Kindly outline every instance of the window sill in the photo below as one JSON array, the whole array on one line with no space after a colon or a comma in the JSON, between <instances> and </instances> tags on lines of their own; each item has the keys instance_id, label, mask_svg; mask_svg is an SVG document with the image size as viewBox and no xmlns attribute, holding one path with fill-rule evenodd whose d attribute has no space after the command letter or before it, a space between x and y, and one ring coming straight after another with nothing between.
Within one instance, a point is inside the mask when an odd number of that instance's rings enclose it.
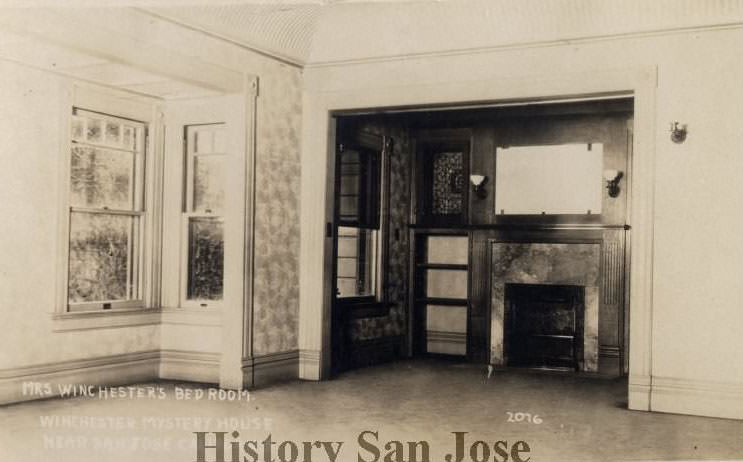
<instances>
[{"instance_id":1,"label":"window sill","mask_svg":"<svg viewBox=\"0 0 743 462\"><path fill-rule=\"evenodd\" d=\"M389 304L385 302L377 301L372 298L359 297L359 298L338 299L338 302L344 312L349 319L355 319L381 317L388 315L389 311Z\"/></svg>"},{"instance_id":2,"label":"window sill","mask_svg":"<svg viewBox=\"0 0 743 462\"><path fill-rule=\"evenodd\" d=\"M112 328L151 325L159 324L161 320L161 313L160 309L144 308L105 310L56 313L52 314L53 325L52 332L62 332L82 330Z\"/></svg>"}]
</instances>

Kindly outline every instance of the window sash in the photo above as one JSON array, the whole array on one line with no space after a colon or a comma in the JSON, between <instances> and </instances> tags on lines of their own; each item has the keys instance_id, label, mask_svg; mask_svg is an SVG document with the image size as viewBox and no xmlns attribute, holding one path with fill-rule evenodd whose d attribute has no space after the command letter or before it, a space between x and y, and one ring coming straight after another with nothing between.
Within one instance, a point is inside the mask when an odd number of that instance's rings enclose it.
<instances>
[{"instance_id":1,"label":"window sash","mask_svg":"<svg viewBox=\"0 0 743 462\"><path fill-rule=\"evenodd\" d=\"M146 236L144 234L146 228L145 207L145 152L147 128L144 123L124 118L73 107L71 117L70 135L66 150L66 161L68 166L72 165L74 147L84 147L105 151L119 152L132 155L132 166L129 181L129 201L132 209L122 209L105 206L97 207L88 207L67 205L67 240L65 302L66 312L79 312L115 309L135 309L144 307L144 260ZM72 220L75 213L79 216L124 216L132 219L127 236L126 250L127 266L125 298L108 300L72 301L70 295L72 252L71 246L73 237ZM96 142L85 139L88 121L92 118L101 121L101 142ZM107 141L107 124L118 127L119 145ZM124 147L124 133L128 130L133 139L130 148ZM75 138L73 123L79 124L83 138ZM68 169L68 202L72 186L72 171Z\"/></svg>"},{"instance_id":2,"label":"window sash","mask_svg":"<svg viewBox=\"0 0 743 462\"><path fill-rule=\"evenodd\" d=\"M127 285L127 298L76 302L70 301L69 288L71 277L69 273L72 260L71 254L72 248L68 249L68 264L67 311L71 312L103 310L125 308L140 308L144 306L143 293L144 280L143 265L144 256L143 235L145 227L144 212L93 209L70 207L68 230L68 242L72 241L72 233L71 224L73 214L79 214L103 216L127 216L133 218L138 218L137 223L133 224L131 238L127 240L127 252L128 260L126 281Z\"/></svg>"},{"instance_id":3,"label":"window sash","mask_svg":"<svg viewBox=\"0 0 743 462\"><path fill-rule=\"evenodd\" d=\"M190 245L191 241L190 230L190 225L193 219L210 219L215 220L224 226L224 217L210 213L196 212L187 212L182 214L181 229L181 250L180 293L180 306L190 308L217 308L221 307L224 299L224 257L222 261L223 268L222 289L222 299L214 299L189 298L189 281L191 276L189 267L190 259ZM224 244L224 233L223 235L223 246Z\"/></svg>"},{"instance_id":4,"label":"window sash","mask_svg":"<svg viewBox=\"0 0 743 462\"><path fill-rule=\"evenodd\" d=\"M211 208L207 207L197 207L196 200L196 182L197 162L201 159L223 159L220 166L222 173L226 173L227 156L225 139L226 133L226 124L222 122L188 125L184 126L185 156L185 164L183 192L183 209L181 214L180 285L179 294L180 306L187 308L208 309L221 308L224 298L224 252L222 256L222 294L220 299L189 298L189 285L192 277L190 264L192 238L191 233L191 223L195 220L214 220L222 225L222 246L224 246L224 202L226 193L224 189L217 190L217 196L221 195L221 203ZM203 149L198 138L201 133L208 133L211 138L209 149ZM219 146L218 137L221 137L222 146Z\"/></svg>"},{"instance_id":5,"label":"window sash","mask_svg":"<svg viewBox=\"0 0 743 462\"><path fill-rule=\"evenodd\" d=\"M224 150L203 152L197 151L197 140L199 133L206 132L208 127L212 127L211 131L212 137L219 132L224 137L225 123L216 123L212 124L190 125L184 127L186 144L185 148L186 154L184 198L184 213L196 213L201 212L218 214L223 211L224 203L219 208L196 210L195 199L196 190L195 186L196 176L196 164L199 159L223 159L221 169L225 168L227 154ZM221 191L224 199L224 190Z\"/></svg>"},{"instance_id":6,"label":"window sash","mask_svg":"<svg viewBox=\"0 0 743 462\"><path fill-rule=\"evenodd\" d=\"M342 294L339 289L338 299L363 298L378 298L381 293L380 281L381 261L381 240L379 230L367 230L362 228L344 227L339 227L338 236L337 275L337 286L343 280L353 280L355 285L353 294ZM355 248L354 255L341 255L342 240L352 241ZM341 274L341 269L343 261L353 262L354 274L350 276L345 273ZM368 286L359 294L359 283L362 279L368 282ZM341 228L356 229L356 234L342 234Z\"/></svg>"}]
</instances>

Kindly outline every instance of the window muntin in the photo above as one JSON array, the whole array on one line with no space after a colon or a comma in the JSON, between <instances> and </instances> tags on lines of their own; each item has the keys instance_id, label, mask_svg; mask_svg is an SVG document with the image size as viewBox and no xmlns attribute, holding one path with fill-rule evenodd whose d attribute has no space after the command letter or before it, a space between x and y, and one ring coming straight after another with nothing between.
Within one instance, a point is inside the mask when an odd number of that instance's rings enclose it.
<instances>
[{"instance_id":1,"label":"window muntin","mask_svg":"<svg viewBox=\"0 0 743 462\"><path fill-rule=\"evenodd\" d=\"M336 298L352 303L376 303L383 300L383 225L381 205L382 201L382 175L383 139L370 136L367 142L356 140L350 145L339 144L337 163L336 207L337 213Z\"/></svg>"},{"instance_id":2,"label":"window muntin","mask_svg":"<svg viewBox=\"0 0 743 462\"><path fill-rule=\"evenodd\" d=\"M339 154L338 217L341 225L372 229L379 227L380 219L380 152L367 148L342 146Z\"/></svg>"},{"instance_id":3,"label":"window muntin","mask_svg":"<svg viewBox=\"0 0 743 462\"><path fill-rule=\"evenodd\" d=\"M225 198L224 183L227 158L225 136L225 124L190 125L185 127L186 151L186 161L184 194L183 231L185 247L182 252L182 306L208 307L219 303L223 297L224 265L224 210Z\"/></svg>"},{"instance_id":4,"label":"window muntin","mask_svg":"<svg viewBox=\"0 0 743 462\"><path fill-rule=\"evenodd\" d=\"M378 230L349 227L338 227L337 281L337 294L339 298L376 296L378 292L377 283L377 275L379 263Z\"/></svg>"},{"instance_id":5,"label":"window muntin","mask_svg":"<svg viewBox=\"0 0 743 462\"><path fill-rule=\"evenodd\" d=\"M145 140L146 128L143 123L95 112L73 108L69 152L69 211L67 299L68 311L79 311L142 306L142 262L143 256L142 233L144 222L144 190Z\"/></svg>"}]
</instances>

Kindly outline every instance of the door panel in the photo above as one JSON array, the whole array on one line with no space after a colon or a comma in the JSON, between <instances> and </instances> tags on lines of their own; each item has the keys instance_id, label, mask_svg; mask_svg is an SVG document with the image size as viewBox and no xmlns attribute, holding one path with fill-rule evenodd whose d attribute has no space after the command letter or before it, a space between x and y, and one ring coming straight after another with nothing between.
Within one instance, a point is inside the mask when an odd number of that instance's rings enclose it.
<instances>
[{"instance_id":1,"label":"door panel","mask_svg":"<svg viewBox=\"0 0 743 462\"><path fill-rule=\"evenodd\" d=\"M460 234L456 235L430 234L420 233L416 235L416 327L414 334L416 338L416 354L439 354L464 357L467 353L468 317L468 278L469 240L467 235Z\"/></svg>"}]
</instances>

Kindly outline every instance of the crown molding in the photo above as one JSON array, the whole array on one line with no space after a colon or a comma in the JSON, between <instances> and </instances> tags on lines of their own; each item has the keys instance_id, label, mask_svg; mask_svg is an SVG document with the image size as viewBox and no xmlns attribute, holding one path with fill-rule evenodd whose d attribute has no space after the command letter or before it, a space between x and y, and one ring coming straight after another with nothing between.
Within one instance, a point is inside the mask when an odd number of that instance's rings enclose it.
<instances>
[{"instance_id":1,"label":"crown molding","mask_svg":"<svg viewBox=\"0 0 743 462\"><path fill-rule=\"evenodd\" d=\"M578 37L507 44L449 50L426 52L419 52L354 59L345 59L309 62L304 64L304 69L314 69L393 62L421 59L495 53L505 51L514 51L538 48L546 48L570 45L585 44L650 37L655 37L730 30L743 29L743 21L706 26L670 28L653 31L619 33L596 36Z\"/></svg>"}]
</instances>

